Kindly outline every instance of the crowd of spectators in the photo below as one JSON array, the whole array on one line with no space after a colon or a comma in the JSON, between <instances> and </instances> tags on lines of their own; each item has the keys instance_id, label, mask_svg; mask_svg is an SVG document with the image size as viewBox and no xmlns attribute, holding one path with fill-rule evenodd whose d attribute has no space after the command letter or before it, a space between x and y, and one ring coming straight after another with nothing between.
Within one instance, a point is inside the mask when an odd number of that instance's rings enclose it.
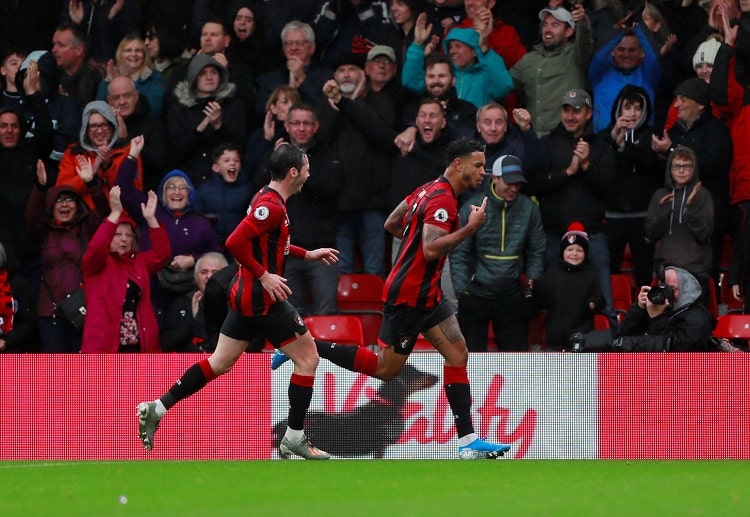
<instances>
[{"instance_id":1,"label":"crowd of spectators","mask_svg":"<svg viewBox=\"0 0 750 517\"><path fill-rule=\"evenodd\" d=\"M560 243L574 222L585 237L584 270L601 293L590 312L602 312L618 331L608 278L619 271L626 247L633 256L636 286L651 284L657 269L674 266L698 279L703 302L718 283L721 261L732 262L728 277L736 301L745 300L750 268L750 176L745 117L750 96L750 4L743 0L593 0L589 1L533 0L515 9L494 0L58 0L32 12L31 4L14 2L0 12L0 232L2 300L14 308L0 312L0 351L211 351L215 323L203 321L204 292L211 292L211 275L234 262L223 242L242 218L253 194L268 181L267 156L284 140L308 152L312 172L303 193L290 203L291 245L339 248L340 264L328 267L289 260L287 277L300 315L337 313L335 285L341 272L386 276L396 246L382 227L388 213L416 187L439 176L445 168L442 154L450 141L467 136L486 144L486 176L481 187L460 197L461 204L480 204L485 195L498 226L479 233L454 254L457 289L445 284L446 295L461 301L462 322L474 321L487 308L524 318L561 294L546 292L534 305L534 282L566 267ZM83 286L95 329L76 329L60 309L67 295ZM483 350L490 314L483 314L470 333L473 350ZM523 349L527 329L513 327L509 350ZM513 245L512 262L502 262L507 238ZM562 348L567 328L558 331L553 348ZM724 256L727 235L735 242L731 257ZM476 287L478 276L502 283Z\"/></svg>"}]
</instances>

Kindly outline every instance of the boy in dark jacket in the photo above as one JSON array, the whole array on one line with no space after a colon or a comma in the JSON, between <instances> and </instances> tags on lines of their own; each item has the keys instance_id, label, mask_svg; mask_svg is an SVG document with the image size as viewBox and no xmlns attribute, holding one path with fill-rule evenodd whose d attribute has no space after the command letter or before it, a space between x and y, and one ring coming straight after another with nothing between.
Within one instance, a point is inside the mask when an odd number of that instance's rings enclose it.
<instances>
[{"instance_id":1,"label":"boy in dark jacket","mask_svg":"<svg viewBox=\"0 0 750 517\"><path fill-rule=\"evenodd\" d=\"M546 310L545 339L547 348L554 351L563 351L569 348L569 337L576 332L587 333L594 329L594 314L602 311L604 304L604 297L601 290L596 271L590 267L587 259L588 249L588 235L580 223L572 222L560 243L561 260L552 268L546 271L542 277L535 282L533 290L534 307L538 310Z\"/></svg>"}]
</instances>

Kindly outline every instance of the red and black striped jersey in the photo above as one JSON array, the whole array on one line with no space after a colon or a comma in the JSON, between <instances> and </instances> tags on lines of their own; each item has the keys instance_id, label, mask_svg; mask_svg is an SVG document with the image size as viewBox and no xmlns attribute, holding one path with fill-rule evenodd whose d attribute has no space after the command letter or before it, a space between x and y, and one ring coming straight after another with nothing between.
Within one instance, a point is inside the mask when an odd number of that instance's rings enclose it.
<instances>
[{"instance_id":1,"label":"red and black striped jersey","mask_svg":"<svg viewBox=\"0 0 750 517\"><path fill-rule=\"evenodd\" d=\"M418 188L405 199L410 208L404 216L402 242L392 269L386 280L383 293L383 302L392 305L404 304L414 307L433 307L442 300L442 291L440 285L441 273L445 260L445 256L429 261L425 258L423 250L423 238L424 224L434 225L451 232L458 230L458 207L457 198L449 182L443 175Z\"/></svg>"},{"instance_id":2,"label":"red and black striped jersey","mask_svg":"<svg viewBox=\"0 0 750 517\"><path fill-rule=\"evenodd\" d=\"M266 186L257 193L251 201L246 215L226 241L227 248L240 265L237 273L231 284L229 296L229 304L232 309L245 316L254 316L267 314L269 306L275 303L262 286L258 279L266 271L274 274L283 275L285 263L290 247L289 221L284 200L278 192Z\"/></svg>"}]
</instances>

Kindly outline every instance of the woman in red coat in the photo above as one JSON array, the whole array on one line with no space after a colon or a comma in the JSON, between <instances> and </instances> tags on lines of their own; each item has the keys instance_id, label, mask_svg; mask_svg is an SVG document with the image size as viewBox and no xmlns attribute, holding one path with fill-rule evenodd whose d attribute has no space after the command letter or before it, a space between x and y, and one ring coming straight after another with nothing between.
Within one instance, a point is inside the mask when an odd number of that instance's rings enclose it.
<instances>
[{"instance_id":1,"label":"woman in red coat","mask_svg":"<svg viewBox=\"0 0 750 517\"><path fill-rule=\"evenodd\" d=\"M110 202L111 212L95 233L83 258L82 267L87 310L81 352L88 353L145 352L161 352L159 340L159 330L150 295L150 277L163 267L171 257L171 249L165 229L160 227L155 215L157 197L153 190L149 192L147 203L140 206L147 224L152 246L146 253L137 251L135 226L131 220L124 218L119 186L110 189Z\"/></svg>"}]
</instances>

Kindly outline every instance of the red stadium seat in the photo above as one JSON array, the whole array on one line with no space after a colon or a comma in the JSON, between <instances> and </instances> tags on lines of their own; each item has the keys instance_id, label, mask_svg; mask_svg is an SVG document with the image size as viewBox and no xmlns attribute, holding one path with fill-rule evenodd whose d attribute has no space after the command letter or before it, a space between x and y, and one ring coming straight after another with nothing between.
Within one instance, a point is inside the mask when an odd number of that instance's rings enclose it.
<instances>
[{"instance_id":1,"label":"red stadium seat","mask_svg":"<svg viewBox=\"0 0 750 517\"><path fill-rule=\"evenodd\" d=\"M725 314L718 318L716 326L712 334L718 338L750 340L750 315L740 314Z\"/></svg>"},{"instance_id":2,"label":"red stadium seat","mask_svg":"<svg viewBox=\"0 0 750 517\"><path fill-rule=\"evenodd\" d=\"M609 320L605 315L601 314L594 314L594 330L603 330L611 328L611 324Z\"/></svg>"},{"instance_id":3,"label":"red stadium seat","mask_svg":"<svg viewBox=\"0 0 750 517\"><path fill-rule=\"evenodd\" d=\"M372 312L352 314L359 319L363 329L364 341L365 345L377 345L379 333L383 317L382 312L372 311Z\"/></svg>"},{"instance_id":4,"label":"red stadium seat","mask_svg":"<svg viewBox=\"0 0 750 517\"><path fill-rule=\"evenodd\" d=\"M338 285L337 300L340 312L345 313L376 311L382 311L382 296L384 281L381 277L377 275L358 273L351 274L341 274Z\"/></svg>"},{"instance_id":5,"label":"red stadium seat","mask_svg":"<svg viewBox=\"0 0 750 517\"><path fill-rule=\"evenodd\" d=\"M364 338L362 325L358 317L354 315L317 315L304 318L304 322L313 337L321 340L346 344L355 344L361 346L366 344Z\"/></svg>"}]
</instances>

